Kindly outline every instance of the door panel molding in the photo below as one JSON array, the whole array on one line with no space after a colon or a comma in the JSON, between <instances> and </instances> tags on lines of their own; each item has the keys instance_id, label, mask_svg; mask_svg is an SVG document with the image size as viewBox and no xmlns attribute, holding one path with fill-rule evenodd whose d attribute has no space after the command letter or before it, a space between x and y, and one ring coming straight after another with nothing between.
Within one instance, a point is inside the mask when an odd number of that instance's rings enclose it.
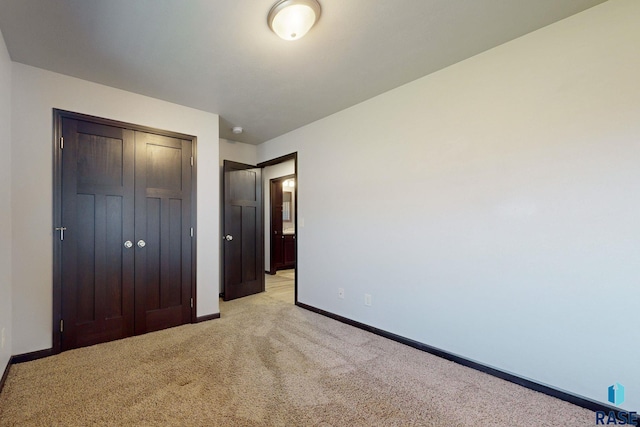
<instances>
[{"instance_id":1,"label":"door panel molding","mask_svg":"<svg viewBox=\"0 0 640 427\"><path fill-rule=\"evenodd\" d=\"M197 303L196 282L197 211L196 207L197 159L197 138L190 135L137 125L53 108L53 189L53 220L52 229L64 227L62 209L63 203L62 174L64 149L62 140L63 134L63 120L68 119L77 120L81 123L90 123L94 130L103 129L97 132L104 138L114 138L114 128L120 128L125 134L140 132L151 134L153 138L163 139L167 137L179 141L172 144L182 146L186 143L191 146L190 155L181 160L182 174L188 173L190 184L181 191L188 193L182 211L186 213L190 209L189 224L186 228L187 232L182 234L182 244L188 247L184 252L182 262L186 262L190 265L182 271L184 290L188 290L193 300L193 307L188 303L189 310L179 310L170 316L182 319L182 323L196 322ZM63 273L62 244L59 231L54 231L52 235L53 255L53 306L52 353L56 354L62 351L62 343L61 322L63 318L62 295ZM104 203L117 211L117 202L109 198L118 195L115 182L103 182L105 197L101 197L98 203ZM150 323L162 326L162 322L151 316ZM176 203L169 203L169 212L175 211ZM133 224L134 214L129 215L123 212L124 218L130 218ZM134 240L131 251L138 249ZM104 309L113 311L116 307L108 307ZM191 238L190 226L195 230ZM118 161L115 155L109 161ZM105 253L106 258L114 254ZM113 180L107 176L106 181ZM96 165L88 165L90 169ZM172 194L164 194L170 198ZM70 142L64 140L64 145ZM174 235L176 230L170 230ZM64 325L65 330L70 325Z\"/></svg>"}]
</instances>

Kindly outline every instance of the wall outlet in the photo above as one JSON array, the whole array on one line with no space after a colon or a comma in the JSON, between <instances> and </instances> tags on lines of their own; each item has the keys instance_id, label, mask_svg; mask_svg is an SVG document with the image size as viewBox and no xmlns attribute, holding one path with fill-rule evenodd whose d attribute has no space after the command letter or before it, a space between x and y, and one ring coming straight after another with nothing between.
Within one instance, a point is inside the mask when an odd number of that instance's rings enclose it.
<instances>
[{"instance_id":1,"label":"wall outlet","mask_svg":"<svg viewBox=\"0 0 640 427\"><path fill-rule=\"evenodd\" d=\"M340 299L344 299L344 289L342 288L338 288L338 296Z\"/></svg>"},{"instance_id":2,"label":"wall outlet","mask_svg":"<svg viewBox=\"0 0 640 427\"><path fill-rule=\"evenodd\" d=\"M372 296L369 294L365 294L364 297L364 302L365 306L372 306Z\"/></svg>"}]
</instances>

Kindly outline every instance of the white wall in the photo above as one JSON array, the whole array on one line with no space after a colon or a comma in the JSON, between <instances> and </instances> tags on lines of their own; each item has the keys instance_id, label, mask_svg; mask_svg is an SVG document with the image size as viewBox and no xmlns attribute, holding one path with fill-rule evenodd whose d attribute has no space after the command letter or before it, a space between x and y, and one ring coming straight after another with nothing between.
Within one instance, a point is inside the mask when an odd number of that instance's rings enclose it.
<instances>
[{"instance_id":1,"label":"white wall","mask_svg":"<svg viewBox=\"0 0 640 427\"><path fill-rule=\"evenodd\" d=\"M257 146L220 138L219 141L219 154L221 170L222 170L223 161L228 160L253 165L257 165Z\"/></svg>"},{"instance_id":2,"label":"white wall","mask_svg":"<svg viewBox=\"0 0 640 427\"><path fill-rule=\"evenodd\" d=\"M264 218L264 241L265 247L264 251L265 257L265 270L270 270L270 255L271 221L270 198L270 180L281 177L295 174L295 160L289 160L282 163L266 167L263 170ZM264 161L273 159L267 157ZM292 153L284 153L288 155Z\"/></svg>"},{"instance_id":3,"label":"white wall","mask_svg":"<svg viewBox=\"0 0 640 427\"><path fill-rule=\"evenodd\" d=\"M306 223L299 227L298 292L302 302L588 398L607 403L607 387L617 381L626 386L626 409L640 410L640 352L638 308L640 297L640 53L640 1L613 0L263 144L259 149L260 161L298 150L299 215ZM373 295L373 307L363 306L365 292ZM337 299L337 287L345 288L345 300Z\"/></svg>"},{"instance_id":4,"label":"white wall","mask_svg":"<svg viewBox=\"0 0 640 427\"><path fill-rule=\"evenodd\" d=\"M0 33L0 136L0 154L0 199L0 328L0 378L2 375L12 354L12 337L11 332L12 326L12 307L11 302L12 298L11 247L12 238L11 215L11 88L11 62L1 31Z\"/></svg>"},{"instance_id":5,"label":"white wall","mask_svg":"<svg viewBox=\"0 0 640 427\"><path fill-rule=\"evenodd\" d=\"M197 191L197 302L197 315L201 316L218 312L219 265L210 261L219 257L219 176L214 165L218 165L218 115L208 113L31 67L13 63L12 123L13 135L11 159L13 201L12 208L13 233L21 238L13 240L13 354L19 354L51 347L52 311L52 109L56 108L193 135L197 137L198 180Z\"/></svg>"}]
</instances>

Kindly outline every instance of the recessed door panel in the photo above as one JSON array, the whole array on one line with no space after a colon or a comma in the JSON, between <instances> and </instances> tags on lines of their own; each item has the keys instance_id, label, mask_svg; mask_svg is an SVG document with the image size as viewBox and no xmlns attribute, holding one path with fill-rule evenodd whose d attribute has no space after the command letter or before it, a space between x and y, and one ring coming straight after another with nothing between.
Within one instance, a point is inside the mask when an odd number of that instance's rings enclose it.
<instances>
[{"instance_id":1,"label":"recessed door panel","mask_svg":"<svg viewBox=\"0 0 640 427\"><path fill-rule=\"evenodd\" d=\"M157 198L146 198L146 207L147 211L145 228L147 233L140 233L146 243L145 248L137 248L137 250L146 252L144 258L144 268L146 275L143 285L146 290L145 310L152 310L160 308L160 296L161 266L162 264L160 247L161 223L161 199Z\"/></svg>"},{"instance_id":2,"label":"recessed door panel","mask_svg":"<svg viewBox=\"0 0 640 427\"><path fill-rule=\"evenodd\" d=\"M255 229L258 219L257 206L245 206L242 210L242 228L241 235L243 251L242 253L243 281L248 282L257 280L259 274L263 273L256 268L257 260L257 251L259 244L259 236Z\"/></svg>"},{"instance_id":3,"label":"recessed door panel","mask_svg":"<svg viewBox=\"0 0 640 427\"><path fill-rule=\"evenodd\" d=\"M152 188L179 191L182 191L182 147L178 148L152 144L147 144L146 149L146 165L147 187Z\"/></svg>"},{"instance_id":4,"label":"recessed door panel","mask_svg":"<svg viewBox=\"0 0 640 427\"><path fill-rule=\"evenodd\" d=\"M178 306L182 304L182 295L180 287L172 284L180 283L182 275L182 243L183 237L182 210L182 200L178 199L170 199L166 201L169 213L168 228L168 245L166 270L163 274L163 279L161 294L161 307L166 308L174 306Z\"/></svg>"},{"instance_id":5,"label":"recessed door panel","mask_svg":"<svg viewBox=\"0 0 640 427\"><path fill-rule=\"evenodd\" d=\"M123 196L108 196L105 198L106 204L106 234L105 255L107 268L104 275L105 281L105 296L104 301L105 317L109 319L118 317L124 315L123 308L123 242L125 241L123 231Z\"/></svg>"},{"instance_id":6,"label":"recessed door panel","mask_svg":"<svg viewBox=\"0 0 640 427\"><path fill-rule=\"evenodd\" d=\"M232 200L253 202L257 202L257 191L258 193L257 177L258 173L254 170L237 170L229 174L230 185L229 187L231 192L230 196Z\"/></svg>"},{"instance_id":7,"label":"recessed door panel","mask_svg":"<svg viewBox=\"0 0 640 427\"><path fill-rule=\"evenodd\" d=\"M81 324L96 321L95 312L96 277L95 273L96 267L95 263L96 259L95 251L96 247L95 233L96 229L95 218L95 195L78 194L77 199L78 212L77 231L78 265L82 267L77 269L77 296L75 307L77 314L77 323ZM68 237L72 234L70 230L67 235Z\"/></svg>"},{"instance_id":8,"label":"recessed door panel","mask_svg":"<svg viewBox=\"0 0 640 427\"><path fill-rule=\"evenodd\" d=\"M123 141L119 139L80 133L78 136L78 183L89 185L106 185L121 186L123 174L123 158L124 152Z\"/></svg>"}]
</instances>

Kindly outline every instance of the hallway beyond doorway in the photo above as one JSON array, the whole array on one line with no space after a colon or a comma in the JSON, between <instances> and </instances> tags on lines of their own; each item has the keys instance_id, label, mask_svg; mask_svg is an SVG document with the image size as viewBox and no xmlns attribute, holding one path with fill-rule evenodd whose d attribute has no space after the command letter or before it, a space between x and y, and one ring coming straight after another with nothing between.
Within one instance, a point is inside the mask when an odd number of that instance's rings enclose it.
<instances>
[{"instance_id":1,"label":"hallway beyond doorway","mask_svg":"<svg viewBox=\"0 0 640 427\"><path fill-rule=\"evenodd\" d=\"M295 269L289 269L287 270L280 270L274 275L265 274L265 290L273 297L284 302L290 303L294 304L295 276Z\"/></svg>"}]
</instances>

